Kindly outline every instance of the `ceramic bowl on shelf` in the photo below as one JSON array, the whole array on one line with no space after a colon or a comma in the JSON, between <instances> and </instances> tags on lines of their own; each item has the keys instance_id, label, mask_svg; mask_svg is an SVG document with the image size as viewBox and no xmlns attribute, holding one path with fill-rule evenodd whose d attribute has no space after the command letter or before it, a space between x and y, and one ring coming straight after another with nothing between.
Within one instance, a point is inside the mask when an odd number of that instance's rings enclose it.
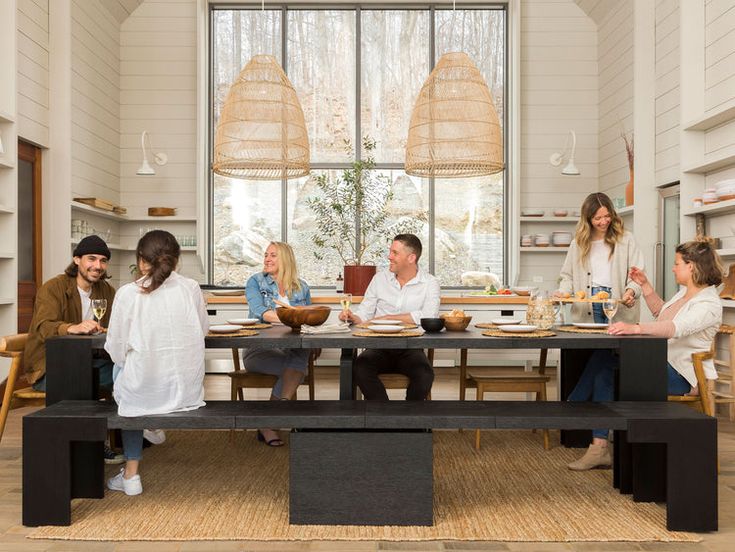
<instances>
[{"instance_id":1,"label":"ceramic bowl on shelf","mask_svg":"<svg viewBox=\"0 0 735 552\"><path fill-rule=\"evenodd\" d=\"M564 217L568 216L568 210L564 209L555 209L553 212L554 216L559 217Z\"/></svg>"},{"instance_id":2,"label":"ceramic bowl on shelf","mask_svg":"<svg viewBox=\"0 0 735 552\"><path fill-rule=\"evenodd\" d=\"M526 208L528 209L523 209L521 213L523 215L521 216L534 217L540 217L544 216L545 212L546 211L542 209Z\"/></svg>"},{"instance_id":3,"label":"ceramic bowl on shelf","mask_svg":"<svg viewBox=\"0 0 735 552\"><path fill-rule=\"evenodd\" d=\"M717 190L714 188L710 188L705 190L702 197L703 204L707 205L715 203L719 201L717 194Z\"/></svg>"}]
</instances>

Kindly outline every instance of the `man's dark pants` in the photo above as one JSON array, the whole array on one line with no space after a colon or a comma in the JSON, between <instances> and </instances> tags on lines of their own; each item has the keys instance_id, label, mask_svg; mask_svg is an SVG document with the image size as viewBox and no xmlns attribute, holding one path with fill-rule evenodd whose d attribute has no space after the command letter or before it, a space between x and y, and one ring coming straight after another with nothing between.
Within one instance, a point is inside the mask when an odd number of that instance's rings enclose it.
<instances>
[{"instance_id":1,"label":"man's dark pants","mask_svg":"<svg viewBox=\"0 0 735 552\"><path fill-rule=\"evenodd\" d=\"M434 372L424 351L420 349L368 349L357 357L353 374L353 380L362 392L366 400L388 400L386 389L378 377L379 374L390 373L398 373L407 376L410 380L406 396L406 400L425 400L431 389L434 378Z\"/></svg>"}]
</instances>

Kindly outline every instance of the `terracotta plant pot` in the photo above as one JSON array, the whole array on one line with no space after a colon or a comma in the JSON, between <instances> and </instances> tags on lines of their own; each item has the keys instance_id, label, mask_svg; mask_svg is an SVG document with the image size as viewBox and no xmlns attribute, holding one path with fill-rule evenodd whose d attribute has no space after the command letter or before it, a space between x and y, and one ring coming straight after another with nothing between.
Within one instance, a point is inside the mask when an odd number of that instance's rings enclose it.
<instances>
[{"instance_id":1,"label":"terracotta plant pot","mask_svg":"<svg viewBox=\"0 0 735 552\"><path fill-rule=\"evenodd\" d=\"M629 182L625 188L625 202L626 206L630 206L634 204L634 172L633 167L629 169L630 178Z\"/></svg>"},{"instance_id":2,"label":"terracotta plant pot","mask_svg":"<svg viewBox=\"0 0 735 552\"><path fill-rule=\"evenodd\" d=\"M355 296L363 296L369 284L376 272L376 267L373 265L344 265L344 293L349 293Z\"/></svg>"}]
</instances>

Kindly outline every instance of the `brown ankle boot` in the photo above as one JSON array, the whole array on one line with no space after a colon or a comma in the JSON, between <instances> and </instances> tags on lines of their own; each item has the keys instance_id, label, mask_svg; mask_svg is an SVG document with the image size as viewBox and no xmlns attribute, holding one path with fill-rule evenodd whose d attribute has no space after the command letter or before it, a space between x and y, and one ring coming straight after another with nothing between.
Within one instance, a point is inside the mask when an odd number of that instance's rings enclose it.
<instances>
[{"instance_id":1,"label":"brown ankle boot","mask_svg":"<svg viewBox=\"0 0 735 552\"><path fill-rule=\"evenodd\" d=\"M609 445L604 446L602 445L591 444L582 458L568 464L568 469L576 471L584 471L596 468L610 468L612 464L611 454Z\"/></svg>"}]
</instances>

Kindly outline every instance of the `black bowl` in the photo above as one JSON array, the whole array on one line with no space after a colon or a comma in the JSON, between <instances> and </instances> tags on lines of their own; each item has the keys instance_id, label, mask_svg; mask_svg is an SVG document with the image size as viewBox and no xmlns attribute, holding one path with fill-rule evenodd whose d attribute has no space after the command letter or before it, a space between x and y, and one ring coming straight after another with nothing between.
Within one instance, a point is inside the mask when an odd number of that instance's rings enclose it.
<instances>
[{"instance_id":1,"label":"black bowl","mask_svg":"<svg viewBox=\"0 0 735 552\"><path fill-rule=\"evenodd\" d=\"M420 325L426 332L431 333L440 332L444 327L445 323L442 318L420 318Z\"/></svg>"}]
</instances>

